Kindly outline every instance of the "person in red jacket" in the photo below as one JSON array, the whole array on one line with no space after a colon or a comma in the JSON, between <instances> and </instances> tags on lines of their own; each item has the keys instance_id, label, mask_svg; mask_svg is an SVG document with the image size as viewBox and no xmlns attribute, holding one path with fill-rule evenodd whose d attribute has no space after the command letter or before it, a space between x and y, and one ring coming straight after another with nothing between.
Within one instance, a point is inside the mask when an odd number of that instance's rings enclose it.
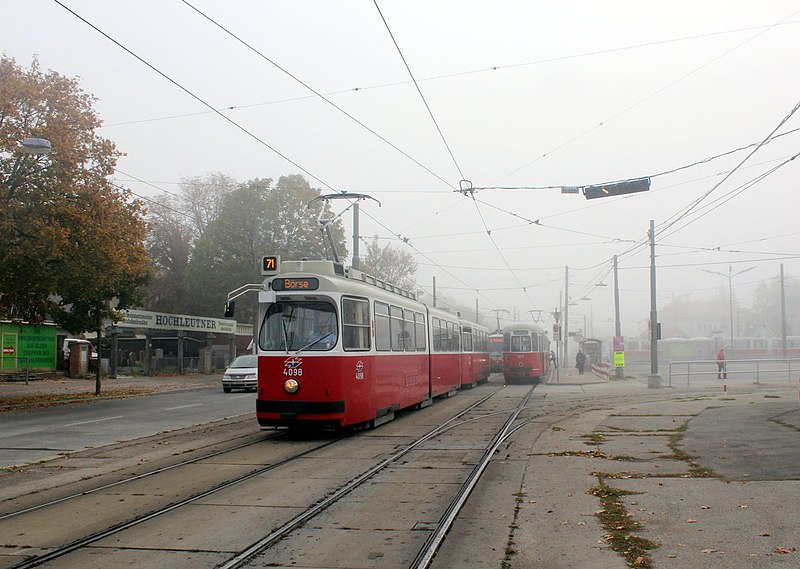
<instances>
[{"instance_id":1,"label":"person in red jacket","mask_svg":"<svg viewBox=\"0 0 800 569\"><path fill-rule=\"evenodd\" d=\"M723 372L726 377L726 367L724 347L721 347L717 355L718 375L718 379L723 379Z\"/></svg>"}]
</instances>

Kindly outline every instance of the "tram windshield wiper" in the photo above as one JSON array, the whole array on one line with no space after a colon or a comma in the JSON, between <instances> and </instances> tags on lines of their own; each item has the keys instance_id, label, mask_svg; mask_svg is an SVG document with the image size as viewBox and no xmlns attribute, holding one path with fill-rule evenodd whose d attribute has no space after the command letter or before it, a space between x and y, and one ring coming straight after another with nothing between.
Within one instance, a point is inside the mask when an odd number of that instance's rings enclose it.
<instances>
[{"instance_id":1,"label":"tram windshield wiper","mask_svg":"<svg viewBox=\"0 0 800 569\"><path fill-rule=\"evenodd\" d=\"M297 350L297 354L324 340L332 339L335 344L335 336L332 334L328 334L328 335L321 337L302 347Z\"/></svg>"}]
</instances>

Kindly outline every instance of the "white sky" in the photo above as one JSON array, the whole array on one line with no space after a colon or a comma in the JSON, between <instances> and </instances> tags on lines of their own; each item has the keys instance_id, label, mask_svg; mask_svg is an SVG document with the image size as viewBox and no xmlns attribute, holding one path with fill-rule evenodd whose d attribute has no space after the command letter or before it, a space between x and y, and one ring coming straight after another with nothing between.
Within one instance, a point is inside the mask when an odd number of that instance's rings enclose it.
<instances>
[{"instance_id":1,"label":"white sky","mask_svg":"<svg viewBox=\"0 0 800 569\"><path fill-rule=\"evenodd\" d=\"M176 190L181 179L219 171L240 181L302 172L316 188L368 193L380 201L362 203L361 235L408 238L419 265L418 282L429 290L434 276L439 290L483 310L553 311L564 288L565 267L570 266L570 296L592 298L571 308L573 331L590 315L596 337L613 332L613 287L591 287L600 280L612 285L610 257L619 254L623 334L633 337L649 318L649 250L630 246L645 239L651 218L656 222L659 308L676 297L711 298L729 281L701 269L727 273L757 267L733 279L735 299L746 306L757 283L776 278L782 261L788 275L800 275L798 243L798 161L787 164L741 193L737 191L800 151L800 115L795 112L776 133L789 133L762 147L701 203L694 213L710 212L691 224L694 214L665 229L674 216L715 187L753 148L669 174L657 175L764 140L800 102L800 1L574 2L389 0L353 0L191 1L192 5L412 157L413 161L221 30L180 0L140 1L62 0L66 6L212 107L220 109L256 140L168 81L55 2L43 0L4 0L0 25L0 51L27 68L36 53L43 68L80 79L82 88L97 97L96 108L106 125L99 131L123 152L117 180L143 197ZM651 192L590 201L552 189L479 190L472 198L455 192L463 176L476 187L589 185L652 175ZM404 57L455 159L451 157L406 68ZM349 236L353 218L343 217Z\"/></svg>"}]
</instances>

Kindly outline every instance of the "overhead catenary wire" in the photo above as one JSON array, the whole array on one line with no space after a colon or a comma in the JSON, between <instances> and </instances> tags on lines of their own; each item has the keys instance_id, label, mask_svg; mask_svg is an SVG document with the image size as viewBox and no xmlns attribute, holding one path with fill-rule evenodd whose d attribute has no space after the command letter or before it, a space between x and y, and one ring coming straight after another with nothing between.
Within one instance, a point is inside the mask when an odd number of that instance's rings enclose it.
<instances>
[{"instance_id":1,"label":"overhead catenary wire","mask_svg":"<svg viewBox=\"0 0 800 569\"><path fill-rule=\"evenodd\" d=\"M484 222L484 226L487 232L491 230L487 227L486 228L486 224ZM508 248L504 248L501 250L506 251L508 250ZM478 208L479 214L480 212L480 208ZM471 287L470 290L473 290ZM603 236L599 236L597 237L601 237ZM477 208L477 203L476 206ZM498 250L500 249L495 249Z\"/></svg>"},{"instance_id":2,"label":"overhead catenary wire","mask_svg":"<svg viewBox=\"0 0 800 569\"><path fill-rule=\"evenodd\" d=\"M505 70L558 62L619 52L673 43L688 41L773 27L800 23L800 21L787 21L779 23L760 26L753 26L700 34L600 50L517 63L501 64L489 67L432 76L417 79L420 83L460 77L483 73L490 73ZM213 113L215 111L199 111L201 112L186 113L116 122L102 125L102 127L113 127L151 122L184 118ZM389 82L373 85L352 87L323 93L326 97L411 84L410 80L409 81ZM313 99L314 95L301 96L256 103L236 105L233 104L217 108L218 111L228 111Z\"/></svg>"},{"instance_id":3,"label":"overhead catenary wire","mask_svg":"<svg viewBox=\"0 0 800 569\"><path fill-rule=\"evenodd\" d=\"M461 168L458 163L429 105L422 92L420 87L397 42L376 0L372 0L387 30L408 73L412 80L415 87L427 110L454 164L460 175L462 180L465 178Z\"/></svg>"},{"instance_id":4,"label":"overhead catenary wire","mask_svg":"<svg viewBox=\"0 0 800 569\"><path fill-rule=\"evenodd\" d=\"M633 109L663 92L680 82L695 74L760 36L766 33L778 25L788 20L800 12L800 10L792 13L776 23L760 31L754 35L699 66L691 71L659 88L641 99L584 131L551 149L538 157L513 171L499 178L498 181L506 178L526 168L542 159L582 138L591 132L601 127L606 125L613 120Z\"/></svg>"},{"instance_id":5,"label":"overhead catenary wire","mask_svg":"<svg viewBox=\"0 0 800 569\"><path fill-rule=\"evenodd\" d=\"M182 0L183 3L253 52L266 61L310 91L316 96L359 125L388 145L450 187L454 187L452 183L447 181L436 173L357 118L336 104L324 95L274 61L259 50L247 42L199 9L186 0Z\"/></svg>"},{"instance_id":6,"label":"overhead catenary wire","mask_svg":"<svg viewBox=\"0 0 800 569\"><path fill-rule=\"evenodd\" d=\"M768 171L763 173L744 184L732 190L703 207L697 210L693 219L687 221L681 226L675 229L663 237L668 237L697 221L757 184L781 168L796 159L800 154L798 153ZM660 231L664 232L680 220L688 216L692 210L687 210L685 214L680 216ZM722 183L722 181L703 196L701 198L702 200L706 197Z\"/></svg>"},{"instance_id":7,"label":"overhead catenary wire","mask_svg":"<svg viewBox=\"0 0 800 569\"><path fill-rule=\"evenodd\" d=\"M230 124L299 169L306 174L326 187L335 191L332 186L269 144L260 137L219 111L199 96L128 48L64 4L59 0L52 0L57 4L100 34L172 84Z\"/></svg>"}]
</instances>

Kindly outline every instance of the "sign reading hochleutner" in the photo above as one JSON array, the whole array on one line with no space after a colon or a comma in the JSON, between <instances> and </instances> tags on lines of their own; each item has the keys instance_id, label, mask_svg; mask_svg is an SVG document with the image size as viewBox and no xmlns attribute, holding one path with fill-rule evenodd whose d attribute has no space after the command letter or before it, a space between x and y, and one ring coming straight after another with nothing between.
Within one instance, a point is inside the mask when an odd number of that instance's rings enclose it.
<instances>
[{"instance_id":1,"label":"sign reading hochleutner","mask_svg":"<svg viewBox=\"0 0 800 569\"><path fill-rule=\"evenodd\" d=\"M116 327L196 331L235 334L236 330L236 320L220 319L186 315L153 312L136 310L123 310L123 319L116 323Z\"/></svg>"}]
</instances>

